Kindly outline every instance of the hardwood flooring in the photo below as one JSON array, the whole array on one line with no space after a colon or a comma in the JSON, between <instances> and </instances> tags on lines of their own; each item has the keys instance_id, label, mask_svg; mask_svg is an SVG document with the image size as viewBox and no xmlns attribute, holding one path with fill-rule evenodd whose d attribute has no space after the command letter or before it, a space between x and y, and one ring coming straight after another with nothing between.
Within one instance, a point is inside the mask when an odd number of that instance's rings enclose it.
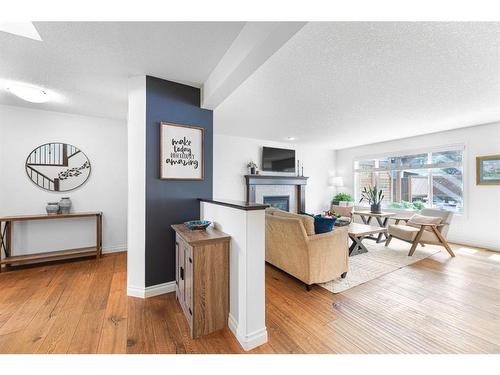
<instances>
[{"instance_id":1,"label":"hardwood flooring","mask_svg":"<svg viewBox=\"0 0 500 375\"><path fill-rule=\"evenodd\" d=\"M500 262L489 258L492 253L482 250L469 254L454 247L458 257L452 258L443 252L337 295L315 285L309 293L300 282L272 266L266 266L266 318L269 342L249 353L500 353ZM107 255L98 260L89 259L14 270L0 274L0 353L245 353L227 328L196 340L189 337L187 324L173 293L143 300L126 296L126 253Z\"/></svg>"}]
</instances>

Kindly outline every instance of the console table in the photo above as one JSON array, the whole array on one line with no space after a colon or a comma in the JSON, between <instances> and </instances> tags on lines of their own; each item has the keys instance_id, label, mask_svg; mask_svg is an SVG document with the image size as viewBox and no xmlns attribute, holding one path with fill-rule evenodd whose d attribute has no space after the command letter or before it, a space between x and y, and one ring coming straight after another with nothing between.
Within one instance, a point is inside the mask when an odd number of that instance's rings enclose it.
<instances>
[{"instance_id":1,"label":"console table","mask_svg":"<svg viewBox=\"0 0 500 375\"><path fill-rule=\"evenodd\" d=\"M32 215L0 216L0 273L3 265L19 264L41 260L53 260L57 259L70 258L83 255L100 257L102 250L102 212L86 212L84 213L76 213L48 215L46 214ZM13 256L12 254L12 239L13 223L23 221L46 220L84 218L86 217L95 217L96 227L96 245L92 247L71 249L41 253ZM3 258L2 251L5 255Z\"/></svg>"}]
</instances>

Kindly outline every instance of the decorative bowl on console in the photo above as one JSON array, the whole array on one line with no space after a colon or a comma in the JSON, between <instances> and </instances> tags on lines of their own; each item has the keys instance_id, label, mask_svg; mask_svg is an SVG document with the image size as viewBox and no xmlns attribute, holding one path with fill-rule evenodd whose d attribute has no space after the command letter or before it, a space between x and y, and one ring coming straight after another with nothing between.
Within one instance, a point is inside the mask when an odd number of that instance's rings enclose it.
<instances>
[{"instance_id":1,"label":"decorative bowl on console","mask_svg":"<svg viewBox=\"0 0 500 375\"><path fill-rule=\"evenodd\" d=\"M210 227L211 222L207 220L194 220L192 221L188 221L184 223L190 230L205 230L209 225Z\"/></svg>"}]
</instances>

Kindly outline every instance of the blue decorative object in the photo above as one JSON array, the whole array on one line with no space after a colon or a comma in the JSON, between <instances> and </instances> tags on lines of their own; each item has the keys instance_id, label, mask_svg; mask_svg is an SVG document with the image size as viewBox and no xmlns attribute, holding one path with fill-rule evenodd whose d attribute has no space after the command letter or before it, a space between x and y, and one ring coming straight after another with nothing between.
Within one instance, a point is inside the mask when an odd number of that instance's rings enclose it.
<instances>
[{"instance_id":1,"label":"blue decorative object","mask_svg":"<svg viewBox=\"0 0 500 375\"><path fill-rule=\"evenodd\" d=\"M335 217L330 218L326 217L324 217L318 214L314 216L314 220L315 234L318 234L325 233L333 231L334 226L336 219Z\"/></svg>"},{"instance_id":2,"label":"blue decorative object","mask_svg":"<svg viewBox=\"0 0 500 375\"><path fill-rule=\"evenodd\" d=\"M183 223L191 230L204 230L209 226L211 225L211 222L207 220L193 220L195 221L190 221Z\"/></svg>"}]
</instances>

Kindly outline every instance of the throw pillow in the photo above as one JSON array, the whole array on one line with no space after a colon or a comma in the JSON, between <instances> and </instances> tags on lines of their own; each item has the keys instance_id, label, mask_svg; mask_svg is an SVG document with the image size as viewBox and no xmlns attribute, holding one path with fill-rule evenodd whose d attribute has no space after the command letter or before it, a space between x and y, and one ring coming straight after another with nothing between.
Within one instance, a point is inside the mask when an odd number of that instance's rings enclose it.
<instances>
[{"instance_id":1,"label":"throw pillow","mask_svg":"<svg viewBox=\"0 0 500 375\"><path fill-rule=\"evenodd\" d=\"M320 215L315 215L314 218L314 222L315 234L327 233L333 231L334 225L336 218L334 217L330 218L324 217Z\"/></svg>"},{"instance_id":2,"label":"throw pillow","mask_svg":"<svg viewBox=\"0 0 500 375\"><path fill-rule=\"evenodd\" d=\"M426 216L415 214L410 219L407 224L408 225L416 228L420 228L422 223L423 224L440 224L442 220L442 218L438 217ZM426 227L425 230L432 231L431 227Z\"/></svg>"}]
</instances>

